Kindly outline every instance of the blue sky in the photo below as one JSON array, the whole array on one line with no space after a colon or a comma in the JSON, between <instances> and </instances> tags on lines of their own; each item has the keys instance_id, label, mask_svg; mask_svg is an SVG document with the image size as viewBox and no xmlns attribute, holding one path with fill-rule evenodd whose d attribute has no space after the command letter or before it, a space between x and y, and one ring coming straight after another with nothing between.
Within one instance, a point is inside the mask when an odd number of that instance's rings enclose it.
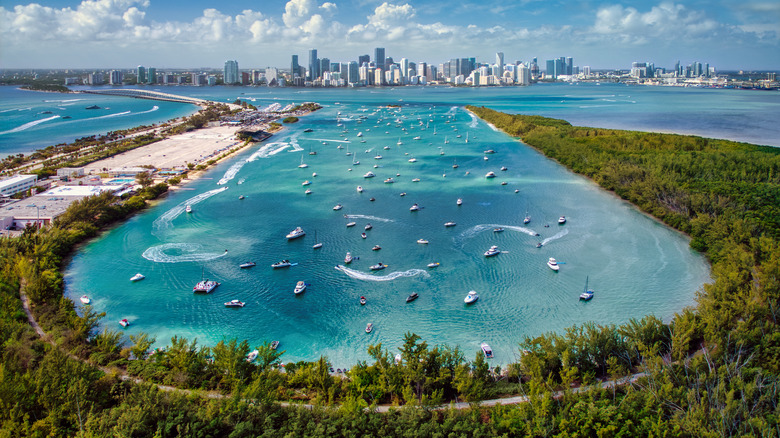
<instances>
[{"instance_id":1,"label":"blue sky","mask_svg":"<svg viewBox=\"0 0 780 438\"><path fill-rule=\"evenodd\" d=\"M361 54L373 54L373 47L385 47L387 56L437 64L453 57L475 57L482 62L493 62L497 51L505 52L505 61L573 57L577 65L595 68L628 68L632 61L648 61L667 68L679 60L685 65L697 60L720 69L780 69L780 0L656 0L634 1L604 0L508 0L489 2L481 0L446 1L300 0L165 1L159 0L42 0L34 3L0 0L0 68L82 68L131 67L140 64L165 68L220 67L226 59L237 59L241 68L288 67L291 54L298 54L303 62L309 48L317 48L320 56L336 61L353 61Z\"/></svg>"}]
</instances>

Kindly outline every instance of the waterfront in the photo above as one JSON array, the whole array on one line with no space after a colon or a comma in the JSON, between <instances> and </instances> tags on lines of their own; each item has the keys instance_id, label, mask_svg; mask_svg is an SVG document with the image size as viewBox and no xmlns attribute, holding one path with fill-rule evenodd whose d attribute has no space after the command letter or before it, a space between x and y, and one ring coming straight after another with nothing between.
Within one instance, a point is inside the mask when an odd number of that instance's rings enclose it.
<instances>
[{"instance_id":1,"label":"waterfront","mask_svg":"<svg viewBox=\"0 0 780 438\"><path fill-rule=\"evenodd\" d=\"M172 335L184 335L210 345L224 338L246 338L254 345L264 340L281 340L285 361L329 356L336 366L347 366L367 357L366 346L380 342L394 350L407 330L416 332L431 344L459 345L471 357L481 341L491 342L499 364L514 361L521 338L587 321L614 324L651 313L666 319L693 301L694 293L708 278L707 262L688 248L686 239L533 151L471 117L455 104L416 103L392 93L361 92L339 94L339 103L331 102L268 143L256 146L209 171L207 176L89 245L76 255L66 274L67 296L91 295L96 310L108 312L103 324L112 329L122 317L133 321L129 333L150 332L164 345ZM202 274L224 283L210 295L192 295L191 288ZM587 276L597 296L588 304L577 301ZM362 258L346 270L336 270L347 250ZM283 236L297 225L309 232L305 238L287 242ZM284 258L299 264L286 270L272 270L269 264ZM474 306L466 307L462 299L471 288L482 296ZM296 297L291 290L299 279L312 284L305 294ZM481 253L494 244L508 252L487 260ZM560 273L554 273L544 264L551 255L563 263ZM248 304L244 309L224 309L223 302L238 298ZM390 266L384 271L370 274L368 266L380 261ZM375 225L364 241L359 234L367 221ZM299 90L306 100L317 100L318 91ZM259 266L240 271L238 263L254 260ZM136 284L127 280L138 271L148 278ZM404 298L414 290L420 299L406 305ZM346 229L345 212L360 226ZM377 327L370 336L361 329L370 321ZM302 181L311 180L312 195L305 195ZM324 248L312 250L315 230ZM570 219L563 227L554 223L562 213ZM521 224L526 210L533 220L527 227ZM377 173L376 179L361 178L369 169ZM415 202L424 208L415 214L408 209ZM496 171L497 179L484 179L486 171ZM360 295L369 297L365 308L357 302ZM483 149L497 150L485 162ZM347 134L336 124L339 111ZM433 260L442 263L437 269L425 268ZM193 215L183 213L185 205L193 205ZM502 234L491 232L496 225L506 228ZM446 221L457 221L457 227L444 228ZM345 205L342 211L331 210L337 202ZM361 97L361 102L348 102L344 97ZM416 244L418 238L429 239L429 245ZM383 247L378 253L369 249L376 243ZM400 109L383 107L389 103L401 105ZM367 190L361 194L354 189L359 184ZM310 167L298 168L302 158ZM395 184L382 183L391 176ZM464 206L454 203L461 196Z\"/></svg>"}]
</instances>

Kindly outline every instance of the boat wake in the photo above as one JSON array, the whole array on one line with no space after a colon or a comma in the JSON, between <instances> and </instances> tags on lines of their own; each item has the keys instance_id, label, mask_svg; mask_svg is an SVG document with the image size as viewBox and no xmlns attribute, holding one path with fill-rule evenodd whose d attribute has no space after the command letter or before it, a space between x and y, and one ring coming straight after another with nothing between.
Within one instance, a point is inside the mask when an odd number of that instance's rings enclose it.
<instances>
[{"instance_id":1,"label":"boat wake","mask_svg":"<svg viewBox=\"0 0 780 438\"><path fill-rule=\"evenodd\" d=\"M385 222L394 222L394 220L385 218L378 217L370 215L354 214L349 214L345 215L346 218L355 219L365 219L374 221Z\"/></svg>"},{"instance_id":2,"label":"boat wake","mask_svg":"<svg viewBox=\"0 0 780 438\"><path fill-rule=\"evenodd\" d=\"M150 109L145 111L142 111L134 114L144 114L153 112L159 110L159 106L155 105Z\"/></svg>"},{"instance_id":3,"label":"boat wake","mask_svg":"<svg viewBox=\"0 0 780 438\"><path fill-rule=\"evenodd\" d=\"M420 275L424 278L429 278L430 274L426 271L421 269L412 269L405 271L397 271L383 276L371 274L354 270L338 264L335 269L343 272L349 277L360 280L382 282L395 280L399 278L408 278Z\"/></svg>"},{"instance_id":4,"label":"boat wake","mask_svg":"<svg viewBox=\"0 0 780 438\"><path fill-rule=\"evenodd\" d=\"M303 151L303 149L298 143L298 136L294 134L288 141L292 148L292 150L288 152L296 152Z\"/></svg>"},{"instance_id":5,"label":"boat wake","mask_svg":"<svg viewBox=\"0 0 780 438\"><path fill-rule=\"evenodd\" d=\"M246 161L240 161L233 164L226 172L223 176L217 183L217 185L223 185L227 183L234 178L241 169L246 163Z\"/></svg>"},{"instance_id":6,"label":"boat wake","mask_svg":"<svg viewBox=\"0 0 780 438\"><path fill-rule=\"evenodd\" d=\"M469 114L472 120L471 121L469 125L470 128L476 128L478 124L478 117L474 114L470 112L469 113Z\"/></svg>"},{"instance_id":7,"label":"boat wake","mask_svg":"<svg viewBox=\"0 0 780 438\"><path fill-rule=\"evenodd\" d=\"M333 139L329 139L311 138L306 138L306 140L321 141L327 142L342 143L349 143L351 142L347 140Z\"/></svg>"},{"instance_id":8,"label":"boat wake","mask_svg":"<svg viewBox=\"0 0 780 438\"><path fill-rule=\"evenodd\" d=\"M32 108L30 107L24 107L22 108L13 108L4 110L0 110L0 113L2 113L14 111L25 111L32 110Z\"/></svg>"},{"instance_id":9,"label":"boat wake","mask_svg":"<svg viewBox=\"0 0 780 438\"><path fill-rule=\"evenodd\" d=\"M46 118L29 122L7 131L0 132L0 135L18 132L23 131L39 124L55 119L59 118L61 116L57 115Z\"/></svg>"},{"instance_id":10,"label":"boat wake","mask_svg":"<svg viewBox=\"0 0 780 438\"><path fill-rule=\"evenodd\" d=\"M547 243L551 241L556 240L568 234L568 229L564 229L555 235L547 238L542 241L542 245L546 245Z\"/></svg>"},{"instance_id":11,"label":"boat wake","mask_svg":"<svg viewBox=\"0 0 780 438\"><path fill-rule=\"evenodd\" d=\"M451 116L454 116L458 109L458 107L457 106L453 106L449 109L450 110L443 115Z\"/></svg>"},{"instance_id":12,"label":"boat wake","mask_svg":"<svg viewBox=\"0 0 780 438\"><path fill-rule=\"evenodd\" d=\"M177 217L185 211L187 205L194 205L215 195L223 191L228 189L228 187L223 187L221 188L215 189L195 196L180 203L163 214L153 222L153 229L157 231L163 230L171 227L171 222Z\"/></svg>"},{"instance_id":13,"label":"boat wake","mask_svg":"<svg viewBox=\"0 0 780 438\"><path fill-rule=\"evenodd\" d=\"M502 228L506 230L518 231L532 236L536 236L536 232L530 229L524 227L508 225L492 224L481 224L472 227L466 230L459 235L459 239L468 239L473 237L482 232L496 228Z\"/></svg>"},{"instance_id":14,"label":"boat wake","mask_svg":"<svg viewBox=\"0 0 780 438\"><path fill-rule=\"evenodd\" d=\"M288 143L280 142L272 142L264 145L246 159L246 162L251 162L256 160L260 158L267 158L276 154L282 151L286 148L292 146Z\"/></svg>"},{"instance_id":15,"label":"boat wake","mask_svg":"<svg viewBox=\"0 0 780 438\"><path fill-rule=\"evenodd\" d=\"M189 243L168 243L151 247L145 250L142 255L145 259L155 262L163 263L198 262L212 260L227 255L227 251L220 253L210 253L202 251L202 245Z\"/></svg>"}]
</instances>

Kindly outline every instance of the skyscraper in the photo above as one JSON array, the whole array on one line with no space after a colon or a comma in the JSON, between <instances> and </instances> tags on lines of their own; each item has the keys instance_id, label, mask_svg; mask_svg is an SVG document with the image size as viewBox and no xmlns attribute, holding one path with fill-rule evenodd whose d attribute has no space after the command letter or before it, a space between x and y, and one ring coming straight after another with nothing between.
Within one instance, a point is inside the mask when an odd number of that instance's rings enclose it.
<instances>
[{"instance_id":1,"label":"skyscraper","mask_svg":"<svg viewBox=\"0 0 780 438\"><path fill-rule=\"evenodd\" d=\"M356 84L360 82L358 64L354 61L350 61L348 65L348 71L347 82L350 84Z\"/></svg>"},{"instance_id":2,"label":"skyscraper","mask_svg":"<svg viewBox=\"0 0 780 438\"><path fill-rule=\"evenodd\" d=\"M291 80L295 78L296 75L299 75L300 69L300 67L298 59L298 55L292 55L291 64L291 72L290 74Z\"/></svg>"},{"instance_id":3,"label":"skyscraper","mask_svg":"<svg viewBox=\"0 0 780 438\"><path fill-rule=\"evenodd\" d=\"M402 58L400 63L401 77L402 77L404 81L408 80L409 60L406 58Z\"/></svg>"},{"instance_id":4,"label":"skyscraper","mask_svg":"<svg viewBox=\"0 0 780 438\"><path fill-rule=\"evenodd\" d=\"M381 68L384 72L386 70L385 61L385 49L383 48L375 48L374 62L375 62L377 68Z\"/></svg>"},{"instance_id":5,"label":"skyscraper","mask_svg":"<svg viewBox=\"0 0 780 438\"><path fill-rule=\"evenodd\" d=\"M317 49L309 49L309 71L307 75L307 80L313 80L317 79L320 75L320 66L318 58Z\"/></svg>"},{"instance_id":6,"label":"skyscraper","mask_svg":"<svg viewBox=\"0 0 780 438\"><path fill-rule=\"evenodd\" d=\"M118 70L112 70L110 71L109 80L109 84L114 85L120 85L122 84L123 76L122 72Z\"/></svg>"},{"instance_id":7,"label":"skyscraper","mask_svg":"<svg viewBox=\"0 0 780 438\"><path fill-rule=\"evenodd\" d=\"M137 68L137 82L138 84L142 84L146 82L147 78L146 77L146 68L140 65Z\"/></svg>"},{"instance_id":8,"label":"skyscraper","mask_svg":"<svg viewBox=\"0 0 780 438\"><path fill-rule=\"evenodd\" d=\"M226 84L235 84L241 81L239 74L238 64L236 60L227 60L224 65L224 69L223 82Z\"/></svg>"},{"instance_id":9,"label":"skyscraper","mask_svg":"<svg viewBox=\"0 0 780 438\"><path fill-rule=\"evenodd\" d=\"M497 52L496 55L496 65L498 66L499 74L499 75L503 74L504 68L504 53L502 52Z\"/></svg>"},{"instance_id":10,"label":"skyscraper","mask_svg":"<svg viewBox=\"0 0 780 438\"><path fill-rule=\"evenodd\" d=\"M148 68L147 81L145 81L149 84L155 84L157 83L157 79L156 68L154 67L150 67Z\"/></svg>"},{"instance_id":11,"label":"skyscraper","mask_svg":"<svg viewBox=\"0 0 780 438\"><path fill-rule=\"evenodd\" d=\"M366 64L370 63L370 55L360 55L358 58L358 63L359 67L363 66L363 64Z\"/></svg>"}]
</instances>

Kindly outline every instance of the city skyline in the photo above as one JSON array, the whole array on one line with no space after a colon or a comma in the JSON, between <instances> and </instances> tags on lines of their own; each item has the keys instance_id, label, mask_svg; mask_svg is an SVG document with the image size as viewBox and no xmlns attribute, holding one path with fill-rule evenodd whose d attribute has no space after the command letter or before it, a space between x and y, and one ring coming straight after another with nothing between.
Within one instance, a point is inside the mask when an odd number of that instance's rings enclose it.
<instances>
[{"instance_id":1,"label":"city skyline","mask_svg":"<svg viewBox=\"0 0 780 438\"><path fill-rule=\"evenodd\" d=\"M450 5L425 1L384 2L364 0L347 1L275 0L264 2L262 11L256 10L258 4L241 0L216 6L201 0L184 3L155 0L54 0L12 4L5 0L0 8L0 68L131 68L139 64L170 68L219 67L228 59L236 59L243 68L290 67L290 54L298 54L308 68L309 49L318 49L320 57L336 62L356 61L359 55L373 55L375 47L385 47L387 57L437 64L452 58L475 56L478 62L494 63L497 51L504 54L504 63L554 58L564 53L595 69L622 68L638 60L670 68L679 60L705 59L722 69L770 70L780 68L780 3L720 1L717 8L702 0L644 3L636 1L600 1L584 4L580 2L523 0L487 7L469 3Z\"/></svg>"}]
</instances>

